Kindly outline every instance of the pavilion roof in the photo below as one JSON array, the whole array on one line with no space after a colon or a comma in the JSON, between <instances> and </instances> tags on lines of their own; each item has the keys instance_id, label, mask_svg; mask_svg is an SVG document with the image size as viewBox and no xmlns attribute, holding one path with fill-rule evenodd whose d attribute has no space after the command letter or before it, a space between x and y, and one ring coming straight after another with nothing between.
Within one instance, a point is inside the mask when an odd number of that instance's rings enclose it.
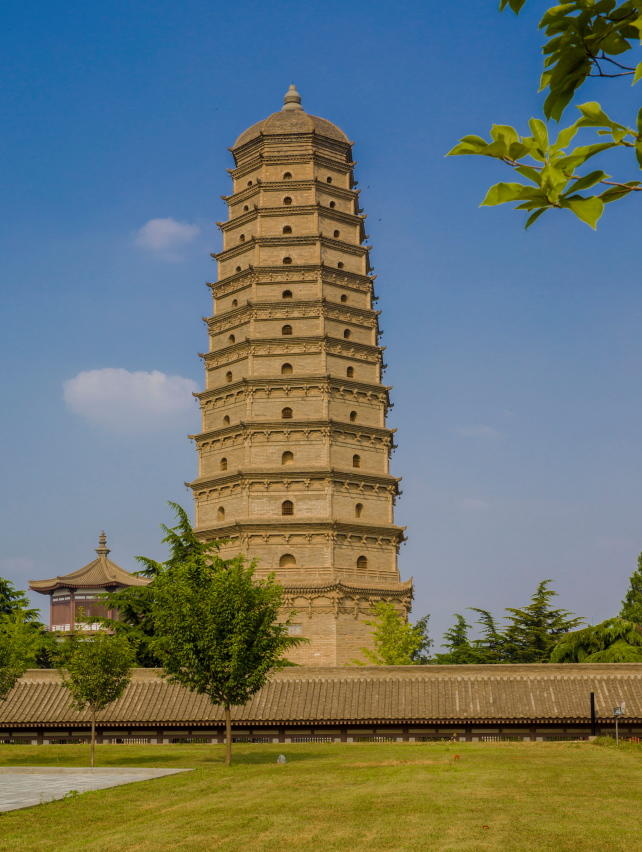
<instances>
[{"instance_id":1,"label":"pavilion roof","mask_svg":"<svg viewBox=\"0 0 642 852\"><path fill-rule=\"evenodd\" d=\"M145 586L150 582L148 579L129 573L108 558L110 551L106 544L106 536L103 530L99 537L99 545L96 549L97 557L80 569L65 575L43 580L35 580L29 581L29 588L39 593L48 593L58 588L104 588L114 586Z\"/></svg>"}]
</instances>

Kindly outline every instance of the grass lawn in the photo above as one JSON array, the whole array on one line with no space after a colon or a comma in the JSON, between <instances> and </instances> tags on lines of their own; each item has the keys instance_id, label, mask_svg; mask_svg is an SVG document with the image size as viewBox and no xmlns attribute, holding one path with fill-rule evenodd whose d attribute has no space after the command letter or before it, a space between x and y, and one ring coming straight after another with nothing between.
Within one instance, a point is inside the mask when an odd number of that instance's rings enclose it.
<instances>
[{"instance_id":1,"label":"grass lawn","mask_svg":"<svg viewBox=\"0 0 642 852\"><path fill-rule=\"evenodd\" d=\"M484 850L642 850L642 746L621 746L619 750L588 743L404 744L357 744L235 745L235 764L227 770L222 764L222 747L197 745L131 746L98 746L97 766L196 767L194 772L85 794L23 810L0 814L0 850L162 850L166 849L279 850ZM0 765L86 765L87 746L0 746ZM279 752L287 755L286 765L275 763Z\"/></svg>"}]
</instances>

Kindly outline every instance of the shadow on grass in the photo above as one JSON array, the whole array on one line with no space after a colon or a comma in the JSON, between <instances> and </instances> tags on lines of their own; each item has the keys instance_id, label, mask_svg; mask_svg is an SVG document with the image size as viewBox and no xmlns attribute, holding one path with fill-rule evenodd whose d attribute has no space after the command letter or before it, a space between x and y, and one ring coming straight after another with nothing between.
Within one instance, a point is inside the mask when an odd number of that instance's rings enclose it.
<instances>
[{"instance_id":1,"label":"shadow on grass","mask_svg":"<svg viewBox=\"0 0 642 852\"><path fill-rule=\"evenodd\" d=\"M224 746L213 746L211 753L200 750L165 751L163 746L152 746L149 753L142 754L138 751L132 755L113 754L99 746L96 755L96 768L122 767L137 768L210 768L224 765ZM280 749L264 750L241 750L232 752L232 766L250 766L276 764L278 755L284 754L288 763L299 763L327 759L330 755L319 752L310 751L288 750L288 744L284 744ZM9 754L0 754L0 767L21 766L56 766L83 769L89 768L86 755L68 754L45 755L38 751L40 747L32 746L33 753L28 755L22 754L13 756Z\"/></svg>"}]
</instances>

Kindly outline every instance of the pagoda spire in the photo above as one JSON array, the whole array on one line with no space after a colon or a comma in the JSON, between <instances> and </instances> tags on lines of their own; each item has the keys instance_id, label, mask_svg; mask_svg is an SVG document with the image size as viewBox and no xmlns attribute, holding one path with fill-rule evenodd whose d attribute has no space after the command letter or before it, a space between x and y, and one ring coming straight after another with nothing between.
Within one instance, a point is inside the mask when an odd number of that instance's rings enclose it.
<instances>
[{"instance_id":1,"label":"pagoda spire","mask_svg":"<svg viewBox=\"0 0 642 852\"><path fill-rule=\"evenodd\" d=\"M110 549L107 546L107 538L104 530L100 532L98 540L98 547L96 548L96 552L99 557L106 557L110 553Z\"/></svg>"},{"instance_id":2,"label":"pagoda spire","mask_svg":"<svg viewBox=\"0 0 642 852\"><path fill-rule=\"evenodd\" d=\"M287 111L298 110L303 111L303 108L301 104L301 96L293 82L289 87L288 91L285 93L282 111Z\"/></svg>"}]
</instances>

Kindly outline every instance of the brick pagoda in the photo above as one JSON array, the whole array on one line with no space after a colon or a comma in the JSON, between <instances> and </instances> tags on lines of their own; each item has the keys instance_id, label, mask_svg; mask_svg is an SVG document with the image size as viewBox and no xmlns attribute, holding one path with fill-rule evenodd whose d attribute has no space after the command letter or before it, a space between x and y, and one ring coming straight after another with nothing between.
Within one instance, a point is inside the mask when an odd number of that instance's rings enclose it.
<instances>
[{"instance_id":1,"label":"brick pagoda","mask_svg":"<svg viewBox=\"0 0 642 852\"><path fill-rule=\"evenodd\" d=\"M396 561L404 529L394 524L394 506L399 480L388 470L394 432L386 425L390 389L382 383L382 351L364 223L354 178L351 142L336 125L303 111L299 93L291 85L281 110L241 133L231 150L235 161L232 194L225 196L229 220L220 224L224 249L216 255L219 279L210 285L215 302L214 315L208 318L209 350L204 354L205 390L199 394L203 430L195 437L199 463L198 476L191 484L195 499L197 532L206 539L226 539L221 553L225 558L241 552L258 560L258 575L274 572L286 591L288 608L296 610L292 632L311 640L290 654L295 662L313 665L339 665L351 662L371 640L369 626L374 601L391 601L406 614L411 604L412 581L401 582Z\"/></svg>"}]
</instances>

